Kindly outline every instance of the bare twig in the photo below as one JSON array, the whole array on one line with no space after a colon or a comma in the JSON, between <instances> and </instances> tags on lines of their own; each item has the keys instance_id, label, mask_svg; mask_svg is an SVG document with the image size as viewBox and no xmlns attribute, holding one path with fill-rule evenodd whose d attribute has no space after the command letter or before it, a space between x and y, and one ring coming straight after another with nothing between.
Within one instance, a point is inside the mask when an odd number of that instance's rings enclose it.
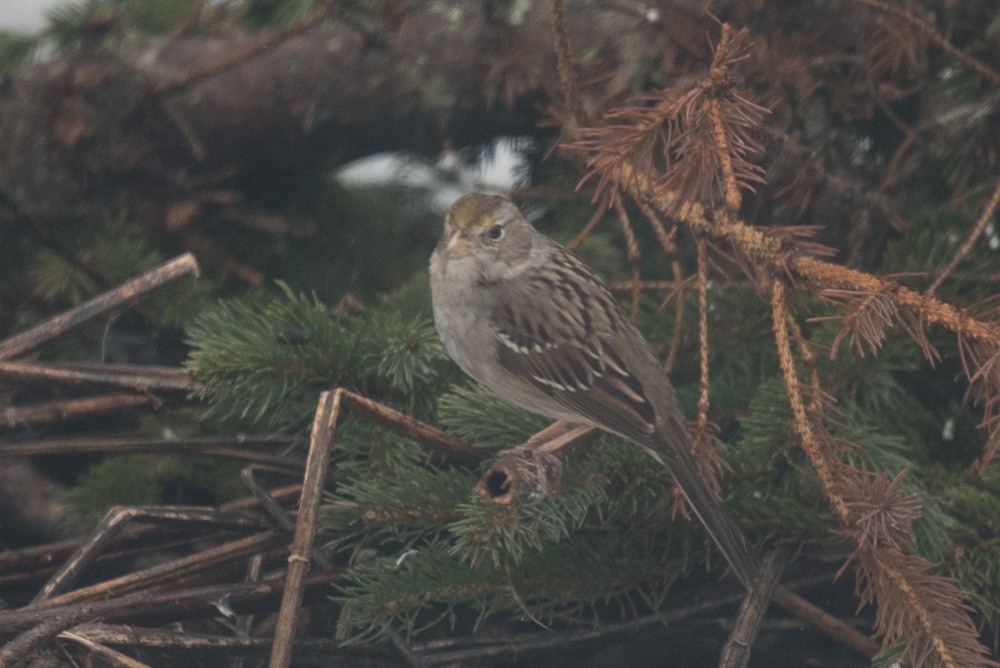
<instances>
[{"instance_id":1,"label":"bare twig","mask_svg":"<svg viewBox=\"0 0 1000 668\"><path fill-rule=\"evenodd\" d=\"M405 414L360 395L344 390L339 390L342 396L341 400L345 407L368 417L378 424L399 435L410 438L434 451L447 460L461 464L474 465L485 459L489 454L474 448L466 442L454 436Z\"/></svg>"},{"instance_id":2,"label":"bare twig","mask_svg":"<svg viewBox=\"0 0 1000 668\"><path fill-rule=\"evenodd\" d=\"M300 470L304 462L299 457L261 452L259 448L280 448L289 444L283 439L244 437L201 437L177 439L160 439L135 437L115 438L61 438L0 444L0 457L92 453L123 454L139 453L190 454L238 459L279 467L288 470Z\"/></svg>"},{"instance_id":3,"label":"bare twig","mask_svg":"<svg viewBox=\"0 0 1000 668\"><path fill-rule=\"evenodd\" d=\"M315 532L315 524L329 465L330 445L339 415L344 391L338 389L332 392L326 391L320 395L313 424L295 532L288 564L286 583L277 621L269 668L287 668L291 662L298 610L302 600L304 579L309 567Z\"/></svg>"},{"instance_id":4,"label":"bare twig","mask_svg":"<svg viewBox=\"0 0 1000 668\"><path fill-rule=\"evenodd\" d=\"M14 428L47 424L80 417L111 413L117 413L148 406L156 403L155 398L149 395L133 394L110 394L47 402L30 405L4 408L0 413L0 428Z\"/></svg>"},{"instance_id":5,"label":"bare twig","mask_svg":"<svg viewBox=\"0 0 1000 668\"><path fill-rule=\"evenodd\" d=\"M147 664L136 660L116 650L110 648L98 642L93 639L77 633L72 630L68 630L58 634L60 639L74 642L84 647L89 650L94 654L101 656L110 665L115 666L115 668L152 668Z\"/></svg>"},{"instance_id":6,"label":"bare twig","mask_svg":"<svg viewBox=\"0 0 1000 668\"><path fill-rule=\"evenodd\" d=\"M98 371L79 371L66 368L61 365L0 361L0 379L7 381L85 386L90 385L103 386L133 390L139 392L162 391L189 392L196 390L198 385L186 373L182 376L169 377L158 374L143 375L114 373Z\"/></svg>"},{"instance_id":7,"label":"bare twig","mask_svg":"<svg viewBox=\"0 0 1000 668\"><path fill-rule=\"evenodd\" d=\"M957 267L972 251L975 244L982 235L1000 204L1000 179L997 179L997 183L987 204L961 246L956 252L947 265L938 275L925 294L929 296L933 295L947 277L951 275Z\"/></svg>"},{"instance_id":8,"label":"bare twig","mask_svg":"<svg viewBox=\"0 0 1000 668\"><path fill-rule=\"evenodd\" d=\"M0 585L21 584L49 577L57 570L56 565L66 561L83 544L83 540L75 538L17 550L5 550L0 553ZM165 540L159 535L163 527L130 524L110 540L107 547L116 551L104 551L96 558L94 563L107 563L135 557L152 552L170 550L187 546L204 538L202 534L195 534L182 537L171 536ZM246 497L220 507L219 513L228 513L254 510L258 504L258 499ZM290 500L299 496L302 485L296 484L274 489L268 494L273 502Z\"/></svg>"},{"instance_id":9,"label":"bare twig","mask_svg":"<svg viewBox=\"0 0 1000 668\"><path fill-rule=\"evenodd\" d=\"M284 579L278 579L249 584L243 583L212 585L158 593L139 592L115 598L52 608L31 606L15 610L0 611L0 636L9 636L58 617L72 617L76 619L101 619L108 622L151 623L217 615L219 601L225 601L228 607L237 613L260 609L265 604L272 604L284 589ZM344 568L328 571L319 570L306 576L304 583L308 588L327 587L343 574Z\"/></svg>"},{"instance_id":10,"label":"bare twig","mask_svg":"<svg viewBox=\"0 0 1000 668\"><path fill-rule=\"evenodd\" d=\"M68 592L41 602L40 607L54 607L121 596L134 592L147 591L171 582L225 566L236 561L279 547L286 539L282 533L268 531L241 538L209 548L188 556L133 573Z\"/></svg>"},{"instance_id":11,"label":"bare twig","mask_svg":"<svg viewBox=\"0 0 1000 668\"><path fill-rule=\"evenodd\" d=\"M151 291L179 278L190 275L198 276L199 270L195 257L188 253L163 264L156 268L109 291L95 297L18 335L12 337L0 343L0 359L12 359L31 351L74 328L104 314L129 305L143 298Z\"/></svg>"},{"instance_id":12,"label":"bare twig","mask_svg":"<svg viewBox=\"0 0 1000 668\"><path fill-rule=\"evenodd\" d=\"M551 0L551 12L556 41L555 46L558 72L565 105L570 112L575 123L582 126L588 122L572 67L569 43L566 28L564 0Z\"/></svg>"},{"instance_id":13,"label":"bare twig","mask_svg":"<svg viewBox=\"0 0 1000 668\"><path fill-rule=\"evenodd\" d=\"M207 636L194 634L188 631L171 631L156 629L142 629L129 626L119 626L96 623L87 623L60 634L59 638L78 639L82 638L109 645L155 648L168 648L193 650L200 649L217 649L229 652L243 648L270 648L270 640L265 638ZM328 644L331 650L336 649L331 640Z\"/></svg>"},{"instance_id":14,"label":"bare twig","mask_svg":"<svg viewBox=\"0 0 1000 668\"><path fill-rule=\"evenodd\" d=\"M281 530L290 532L294 530L295 522L289 513L284 510L256 478L255 473L259 468L252 465L244 468L241 472L242 479L258 501L265 512ZM311 559L324 569L332 568L333 564L321 551L314 548L311 552Z\"/></svg>"},{"instance_id":15,"label":"bare twig","mask_svg":"<svg viewBox=\"0 0 1000 668\"><path fill-rule=\"evenodd\" d=\"M69 612L64 612L58 615L51 615L38 620L37 624L24 627L31 629L24 632L0 648L0 668L6 668L14 665L21 659L26 657L39 646L58 633L79 623L80 620L88 618L90 611L85 608L81 607Z\"/></svg>"},{"instance_id":16,"label":"bare twig","mask_svg":"<svg viewBox=\"0 0 1000 668\"><path fill-rule=\"evenodd\" d=\"M264 554L257 554L250 559L247 565L246 575L244 581L248 583L253 583L260 582L264 563ZM248 639L254 623L255 616L251 614L247 614L238 616L235 626L238 633L238 640ZM230 664L232 668L244 668L245 664L245 657L240 656L232 658Z\"/></svg>"},{"instance_id":17,"label":"bare twig","mask_svg":"<svg viewBox=\"0 0 1000 668\"><path fill-rule=\"evenodd\" d=\"M866 635L859 632L842 621L814 605L787 587L778 584L770 596L772 601L797 617L819 629L831 637L848 646L868 657L873 657L879 652L880 648L876 642Z\"/></svg>"},{"instance_id":18,"label":"bare twig","mask_svg":"<svg viewBox=\"0 0 1000 668\"><path fill-rule=\"evenodd\" d=\"M785 564L783 556L778 550L767 555L754 583L754 587L743 600L738 616L720 655L719 668L745 668L749 663L751 647L765 616L772 592L779 580Z\"/></svg>"},{"instance_id":19,"label":"bare twig","mask_svg":"<svg viewBox=\"0 0 1000 668\"><path fill-rule=\"evenodd\" d=\"M116 535L132 520L142 519L159 523L186 523L198 522L211 525L238 528L260 528L259 521L246 517L220 513L217 509L173 506L151 506L147 507L115 508L110 510L90 538L79 547L74 554L42 589L31 602L33 606L42 602L68 589Z\"/></svg>"}]
</instances>

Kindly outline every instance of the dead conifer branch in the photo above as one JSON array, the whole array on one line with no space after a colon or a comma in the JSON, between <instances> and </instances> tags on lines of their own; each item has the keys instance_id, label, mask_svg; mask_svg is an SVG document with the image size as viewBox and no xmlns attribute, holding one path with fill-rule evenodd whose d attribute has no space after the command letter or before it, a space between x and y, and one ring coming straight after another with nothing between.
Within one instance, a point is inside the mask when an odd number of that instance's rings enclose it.
<instances>
[{"instance_id":1,"label":"dead conifer branch","mask_svg":"<svg viewBox=\"0 0 1000 668\"><path fill-rule=\"evenodd\" d=\"M728 24L724 24L708 76L701 82L683 91L667 90L637 100L632 105L607 112L600 125L580 129L580 139L572 144L572 148L589 152L587 179L597 176L596 197L614 198L613 189L633 190L637 185L628 178L635 174L654 175L653 190L663 195L656 208L670 217L681 217L682 210L692 202L713 202L721 196L730 206L738 208L741 198L739 191L764 182L762 169L747 157L763 149L753 135L768 110L743 97L730 80L729 72L746 57L748 32L744 30L732 32ZM635 168L630 174L615 168L626 162Z\"/></svg>"},{"instance_id":2,"label":"dead conifer branch","mask_svg":"<svg viewBox=\"0 0 1000 668\"><path fill-rule=\"evenodd\" d=\"M555 49L559 79L565 105L570 112L575 123L579 126L584 126L588 120L582 102L577 81L573 71L568 37L566 31L565 8L564 0L551 0L551 13L555 38Z\"/></svg>"},{"instance_id":3,"label":"dead conifer branch","mask_svg":"<svg viewBox=\"0 0 1000 668\"><path fill-rule=\"evenodd\" d=\"M620 196L616 195L613 202L626 243L626 257L631 270L632 276L630 283L631 302L630 309L630 316L633 322L637 321L641 295L641 279L638 264L640 257L639 246L627 212L623 204Z\"/></svg>"},{"instance_id":4,"label":"dead conifer branch","mask_svg":"<svg viewBox=\"0 0 1000 668\"><path fill-rule=\"evenodd\" d=\"M815 432L802 396L795 366L787 325L789 315L785 284L776 278L772 286L771 299L773 328L780 367L791 406L795 428L800 440L801 446L806 453L818 478L826 496L842 525L849 525L851 516L850 512L835 480L832 468L833 464L821 446L820 440Z\"/></svg>"},{"instance_id":5,"label":"dead conifer branch","mask_svg":"<svg viewBox=\"0 0 1000 668\"><path fill-rule=\"evenodd\" d=\"M907 8L892 5L882 0L854 0L857 2L882 12L896 16L905 21L923 34L940 48L962 62L980 75L995 83L1000 83L1000 73L981 61L971 56L955 46L932 25L927 21L917 16Z\"/></svg>"},{"instance_id":6,"label":"dead conifer branch","mask_svg":"<svg viewBox=\"0 0 1000 668\"><path fill-rule=\"evenodd\" d=\"M908 547L912 523L920 514L919 498L899 488L904 472L890 482L881 474L860 471L829 458L814 430L800 392L786 324L789 318L783 281L775 279L772 291L772 307L774 330L780 365L800 441L842 528L859 545L854 555L859 567L857 591L862 605L878 601L877 628L886 641L903 640L905 654L918 666L931 654L941 666L991 665L983 662L986 651L979 642L963 592L951 578L927 574L930 564L921 557L903 554L902 548Z\"/></svg>"},{"instance_id":7,"label":"dead conifer branch","mask_svg":"<svg viewBox=\"0 0 1000 668\"><path fill-rule=\"evenodd\" d=\"M954 271L957 267L972 251L976 243L981 237L1000 204L1000 178L998 178L996 185L986 205L961 246L927 289L925 294L932 297L937 289Z\"/></svg>"},{"instance_id":8,"label":"dead conifer branch","mask_svg":"<svg viewBox=\"0 0 1000 668\"><path fill-rule=\"evenodd\" d=\"M708 413L710 402L709 390L710 386L709 364L708 317L708 281L706 247L704 240L700 238L696 240L697 263L697 288L699 312L698 330L699 340L699 395L697 405L697 421L692 444L692 450L710 447Z\"/></svg>"},{"instance_id":9,"label":"dead conifer branch","mask_svg":"<svg viewBox=\"0 0 1000 668\"><path fill-rule=\"evenodd\" d=\"M748 225L721 209L708 209L693 201L682 207L679 217L694 230L725 241L735 248L750 265L766 275L796 277L807 280L819 289L849 289L868 294L891 292L898 305L919 314L925 323L943 326L961 336L1000 346L1000 327L977 319L953 306L877 276L822 260L802 253L796 245L787 246L781 238ZM653 180L631 163L621 162L615 168L615 175L608 178L622 185L635 198L647 201L660 210L671 208L677 196L673 193L660 191Z\"/></svg>"}]
</instances>

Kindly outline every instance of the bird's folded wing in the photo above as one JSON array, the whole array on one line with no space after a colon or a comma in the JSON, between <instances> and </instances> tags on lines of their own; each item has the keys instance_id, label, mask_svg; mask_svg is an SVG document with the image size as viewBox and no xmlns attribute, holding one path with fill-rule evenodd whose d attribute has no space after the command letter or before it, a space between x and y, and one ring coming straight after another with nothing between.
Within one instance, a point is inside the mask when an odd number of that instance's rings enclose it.
<instances>
[{"instance_id":1,"label":"bird's folded wing","mask_svg":"<svg viewBox=\"0 0 1000 668\"><path fill-rule=\"evenodd\" d=\"M641 444L647 443L655 428L654 409L637 378L630 374L623 360L607 340L593 335L587 340L566 335L560 328L543 328L544 336L532 335L538 328L507 324L499 329L496 343L498 360L505 369L530 383L570 411L579 415L583 423L592 423Z\"/></svg>"}]
</instances>

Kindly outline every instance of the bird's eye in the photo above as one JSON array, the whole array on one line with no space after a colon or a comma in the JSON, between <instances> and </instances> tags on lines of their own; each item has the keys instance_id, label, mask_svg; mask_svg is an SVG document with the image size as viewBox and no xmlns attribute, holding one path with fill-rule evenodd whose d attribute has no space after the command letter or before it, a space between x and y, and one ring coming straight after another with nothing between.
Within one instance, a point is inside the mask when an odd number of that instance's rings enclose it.
<instances>
[{"instance_id":1,"label":"bird's eye","mask_svg":"<svg viewBox=\"0 0 1000 668\"><path fill-rule=\"evenodd\" d=\"M493 224L489 229L487 233L490 240L495 241L501 239L504 233L503 227L499 224Z\"/></svg>"}]
</instances>

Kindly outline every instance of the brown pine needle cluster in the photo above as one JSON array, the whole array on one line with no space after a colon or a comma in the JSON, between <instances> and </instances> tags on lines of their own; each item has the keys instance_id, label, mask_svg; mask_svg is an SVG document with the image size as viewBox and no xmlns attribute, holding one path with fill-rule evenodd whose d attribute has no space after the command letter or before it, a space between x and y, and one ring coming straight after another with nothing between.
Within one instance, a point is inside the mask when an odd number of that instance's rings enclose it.
<instances>
[{"instance_id":1,"label":"brown pine needle cluster","mask_svg":"<svg viewBox=\"0 0 1000 668\"><path fill-rule=\"evenodd\" d=\"M831 436L824 425L831 424L832 402L822 390L814 359L798 328L788 298L789 285L811 288L821 301L839 307L842 327L833 344L832 354L846 338L858 355L877 354L890 328L898 324L915 341L930 364L941 358L926 336L929 325L942 325L955 333L969 383L969 398L985 407L983 427L992 432L991 444L971 472L982 474L1000 445L1000 330L994 316L986 320L903 286L892 277L881 278L822 260L831 251L811 240L812 228L756 229L735 217L741 205L740 192L763 182L763 170L749 160L761 148L752 136L767 112L735 87L733 74L746 52L746 33L723 26L709 74L702 82L684 90L664 90L633 105L608 112L595 127L582 128L572 148L585 153L589 170L583 181L594 182L595 200L618 207L625 193L643 209L682 223L727 249L757 284L770 289L776 345L799 440L839 521L839 531L856 545L852 559L857 567L857 594L862 605L877 604L877 631L886 642L901 645L904 657L916 666L996 666L980 643L964 593L953 579L933 573L933 565L913 552L909 537L913 523L921 514L920 498L903 490L904 471L895 476L859 469L841 460L847 445ZM903 53L884 54L887 69L915 65ZM810 374L809 384L798 381L800 363ZM699 403L699 425L706 401L704 395ZM633 292L640 284L634 275Z\"/></svg>"},{"instance_id":2,"label":"brown pine needle cluster","mask_svg":"<svg viewBox=\"0 0 1000 668\"><path fill-rule=\"evenodd\" d=\"M636 104L607 112L599 125L579 129L579 139L574 146L588 153L589 176L597 176L597 194L608 193L608 186L628 186L616 180L623 175L612 166L626 161L643 174L656 175L656 191L673 193L672 201L660 212L675 218L687 202L715 202L721 199L731 211L739 210L742 200L741 189L753 190L753 185L764 183L763 169L748 158L763 149L752 134L768 111L742 95L731 80L730 73L747 54L747 34L745 30L733 32L723 23L722 35L707 77L692 87L681 90L669 89L638 99Z\"/></svg>"}]
</instances>

